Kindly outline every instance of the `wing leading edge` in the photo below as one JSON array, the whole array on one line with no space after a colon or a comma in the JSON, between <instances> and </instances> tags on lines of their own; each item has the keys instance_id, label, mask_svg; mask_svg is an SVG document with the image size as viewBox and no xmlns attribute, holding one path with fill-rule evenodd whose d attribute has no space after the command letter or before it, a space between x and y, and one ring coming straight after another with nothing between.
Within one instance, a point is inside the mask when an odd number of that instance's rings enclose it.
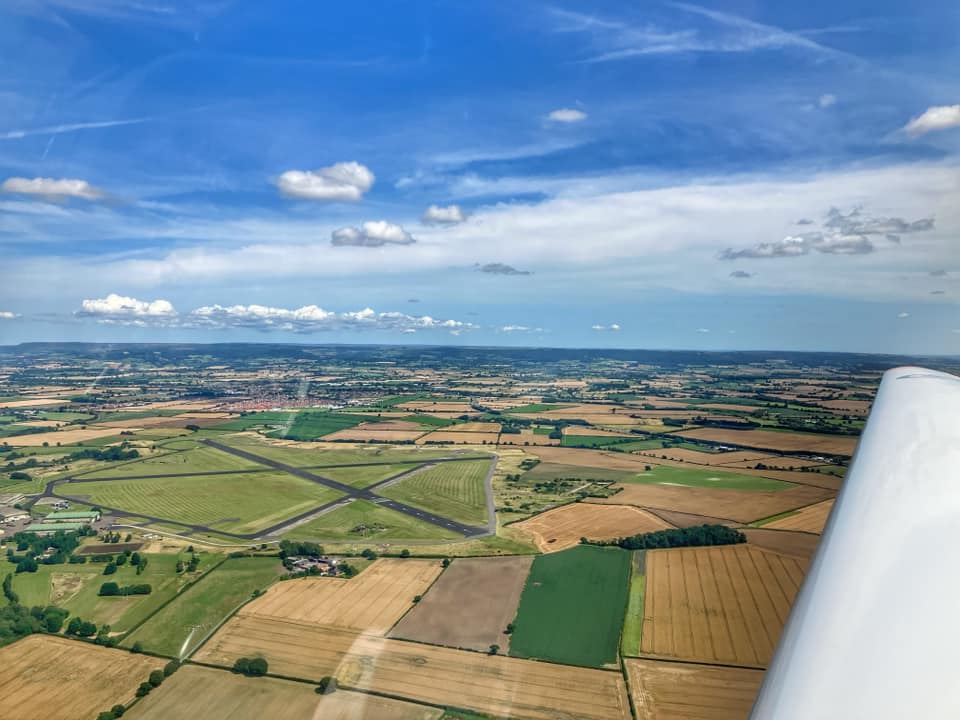
<instances>
[{"instance_id":1,"label":"wing leading edge","mask_svg":"<svg viewBox=\"0 0 960 720\"><path fill-rule=\"evenodd\" d=\"M960 718L960 684L956 678L960 655L960 377L915 367L902 367L886 372L848 473L802 587L795 602L751 714L751 720L778 720L944 718Z\"/></svg>"}]
</instances>

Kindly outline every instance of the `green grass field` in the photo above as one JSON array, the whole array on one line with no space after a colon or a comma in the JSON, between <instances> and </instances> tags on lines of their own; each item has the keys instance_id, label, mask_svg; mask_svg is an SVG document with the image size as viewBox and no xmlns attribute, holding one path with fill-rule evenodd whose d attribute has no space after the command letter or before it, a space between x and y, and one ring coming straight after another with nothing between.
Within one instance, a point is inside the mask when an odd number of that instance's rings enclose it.
<instances>
[{"instance_id":1,"label":"green grass field","mask_svg":"<svg viewBox=\"0 0 960 720\"><path fill-rule=\"evenodd\" d=\"M433 427L445 427L456 424L456 421L450 419L438 417L426 414L413 414L399 419L407 421L415 422L421 425Z\"/></svg>"},{"instance_id":2,"label":"green grass field","mask_svg":"<svg viewBox=\"0 0 960 720\"><path fill-rule=\"evenodd\" d=\"M598 436L588 435L564 435L560 445L566 447L573 447L588 448L603 447L613 445L620 445L634 442L633 438L629 437Z\"/></svg>"},{"instance_id":3,"label":"green grass field","mask_svg":"<svg viewBox=\"0 0 960 720\"><path fill-rule=\"evenodd\" d=\"M461 537L455 533L365 500L355 500L348 504L292 529L284 536L291 539L326 541L388 542L407 540L439 540L457 539Z\"/></svg>"},{"instance_id":4,"label":"green grass field","mask_svg":"<svg viewBox=\"0 0 960 720\"><path fill-rule=\"evenodd\" d=\"M279 471L237 475L199 476L133 480L109 480L69 484L58 489L62 494L74 496L91 503L147 515L179 523L203 525L219 531L244 534L258 531L319 505L336 499L341 493L326 487Z\"/></svg>"},{"instance_id":5,"label":"green grass field","mask_svg":"<svg viewBox=\"0 0 960 720\"><path fill-rule=\"evenodd\" d=\"M198 571L193 574L175 572L177 560L187 560L190 556L184 554L146 554L148 565L141 575L136 575L136 569L127 564L119 567L115 574L103 576L104 564L88 562L83 564L41 565L36 573L22 573L14 576L13 588L20 597L20 602L26 606L54 604L98 625L109 624L112 631L124 632L135 626L159 607L176 595L181 588L210 569L222 556L202 553ZM98 597L101 584L111 580L121 585L148 583L152 586L152 592L146 596ZM0 575L13 570L5 560L0 566Z\"/></svg>"},{"instance_id":6,"label":"green grass field","mask_svg":"<svg viewBox=\"0 0 960 720\"><path fill-rule=\"evenodd\" d=\"M622 654L628 656L639 656L644 609L645 593L645 551L634 551L633 558L628 603L623 626L621 645Z\"/></svg>"},{"instance_id":7,"label":"green grass field","mask_svg":"<svg viewBox=\"0 0 960 720\"><path fill-rule=\"evenodd\" d=\"M365 488L377 482L418 467L416 463L406 464L375 465L335 468L329 468L315 471L317 474L330 479L359 488Z\"/></svg>"},{"instance_id":8,"label":"green grass field","mask_svg":"<svg viewBox=\"0 0 960 720\"><path fill-rule=\"evenodd\" d=\"M553 463L540 463L522 476L525 481L548 481L556 479L567 479L590 480L617 482L624 482L636 477L637 473L627 471L576 466Z\"/></svg>"},{"instance_id":9,"label":"green grass field","mask_svg":"<svg viewBox=\"0 0 960 720\"><path fill-rule=\"evenodd\" d=\"M271 411L265 412L252 413L217 425L212 426L215 430L244 431L252 428L261 427L270 427L278 425L282 425L291 422L298 411Z\"/></svg>"},{"instance_id":10,"label":"green grass field","mask_svg":"<svg viewBox=\"0 0 960 720\"><path fill-rule=\"evenodd\" d=\"M791 483L763 477L719 471L712 469L692 469L668 466L653 466L651 471L642 473L624 482L639 484L656 484L679 485L690 487L744 490L751 491L781 491L795 486Z\"/></svg>"},{"instance_id":11,"label":"green grass field","mask_svg":"<svg viewBox=\"0 0 960 720\"><path fill-rule=\"evenodd\" d=\"M141 475L198 473L253 469L267 470L264 466L210 447L201 446L189 450L177 451L117 464L88 473L77 474L85 478L104 478Z\"/></svg>"},{"instance_id":12,"label":"green grass field","mask_svg":"<svg viewBox=\"0 0 960 720\"><path fill-rule=\"evenodd\" d=\"M534 561L522 594L510 646L510 654L517 657L536 658L570 664L597 667L616 662L621 629L629 594L631 553L618 549L582 545L561 552L539 556Z\"/></svg>"},{"instance_id":13,"label":"green grass field","mask_svg":"<svg viewBox=\"0 0 960 720\"><path fill-rule=\"evenodd\" d=\"M535 403L509 409L504 411L506 413L523 413L527 414L532 413L539 413L570 407L570 404L553 404Z\"/></svg>"},{"instance_id":14,"label":"green grass field","mask_svg":"<svg viewBox=\"0 0 960 720\"><path fill-rule=\"evenodd\" d=\"M456 451L451 448L428 449L391 447L387 445L370 445L353 448L346 444L343 448L327 449L314 449L272 445L254 438L244 437L225 437L222 442L260 456L295 467L314 467L319 468L333 465L354 464L418 462L451 456ZM477 457L484 457L483 453L476 453Z\"/></svg>"},{"instance_id":15,"label":"green grass field","mask_svg":"<svg viewBox=\"0 0 960 720\"><path fill-rule=\"evenodd\" d=\"M301 441L312 441L339 430L352 428L363 422L367 422L371 418L359 415L342 414L327 412L313 412L305 411L296 414L288 427L283 427L266 434L270 437Z\"/></svg>"},{"instance_id":16,"label":"green grass field","mask_svg":"<svg viewBox=\"0 0 960 720\"><path fill-rule=\"evenodd\" d=\"M185 649L188 653L213 628L256 590L263 590L285 570L276 558L229 558L190 587L122 641L121 646L128 647L139 641L145 650L169 656L180 656Z\"/></svg>"},{"instance_id":17,"label":"green grass field","mask_svg":"<svg viewBox=\"0 0 960 720\"><path fill-rule=\"evenodd\" d=\"M62 411L45 411L38 413L38 418L46 420L63 421L70 422L78 420L88 420L94 417L92 414L80 412Z\"/></svg>"},{"instance_id":18,"label":"green grass field","mask_svg":"<svg viewBox=\"0 0 960 720\"><path fill-rule=\"evenodd\" d=\"M486 493L484 480L490 467L491 460L441 463L393 484L378 490L378 494L391 498L465 524L480 525L487 521Z\"/></svg>"}]
</instances>

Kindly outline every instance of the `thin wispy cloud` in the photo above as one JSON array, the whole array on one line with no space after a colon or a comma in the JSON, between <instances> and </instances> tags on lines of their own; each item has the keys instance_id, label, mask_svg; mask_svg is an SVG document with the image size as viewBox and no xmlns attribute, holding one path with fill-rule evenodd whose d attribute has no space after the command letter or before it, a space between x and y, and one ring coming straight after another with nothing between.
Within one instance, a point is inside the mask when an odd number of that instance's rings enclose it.
<instances>
[{"instance_id":1,"label":"thin wispy cloud","mask_svg":"<svg viewBox=\"0 0 960 720\"><path fill-rule=\"evenodd\" d=\"M9 130L4 132L0 132L0 140L14 140L34 136L57 135L92 129L98 129L138 124L153 121L150 117L100 121L56 125L47 127Z\"/></svg>"},{"instance_id":2,"label":"thin wispy cloud","mask_svg":"<svg viewBox=\"0 0 960 720\"><path fill-rule=\"evenodd\" d=\"M607 62L639 57L688 53L741 53L765 50L799 50L818 58L860 62L859 58L820 43L799 32L792 32L777 26L760 23L732 13L718 11L695 4L676 2L667 5L678 12L677 26L684 22L683 16L695 16L710 21L706 27L687 27L669 28L653 23L637 23L557 9L550 10L555 19L554 32L590 35L595 53L582 61L592 63Z\"/></svg>"}]
</instances>

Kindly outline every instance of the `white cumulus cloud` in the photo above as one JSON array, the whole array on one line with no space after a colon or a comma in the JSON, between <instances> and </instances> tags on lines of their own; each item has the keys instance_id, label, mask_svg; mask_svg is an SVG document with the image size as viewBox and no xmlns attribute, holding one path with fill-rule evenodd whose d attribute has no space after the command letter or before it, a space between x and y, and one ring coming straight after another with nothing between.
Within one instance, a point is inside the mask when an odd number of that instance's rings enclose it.
<instances>
[{"instance_id":1,"label":"white cumulus cloud","mask_svg":"<svg viewBox=\"0 0 960 720\"><path fill-rule=\"evenodd\" d=\"M0 311L0 319L15 319L18 315L12 312L8 311Z\"/></svg>"},{"instance_id":2,"label":"white cumulus cloud","mask_svg":"<svg viewBox=\"0 0 960 720\"><path fill-rule=\"evenodd\" d=\"M427 208L422 217L422 223L429 225L455 225L463 222L467 219L465 214L459 205L454 204L445 207L441 207L436 205L432 205Z\"/></svg>"},{"instance_id":3,"label":"white cumulus cloud","mask_svg":"<svg viewBox=\"0 0 960 720\"><path fill-rule=\"evenodd\" d=\"M590 328L593 330L602 332L607 331L611 331L615 332L620 330L621 326L616 323L608 325L594 325Z\"/></svg>"},{"instance_id":4,"label":"white cumulus cloud","mask_svg":"<svg viewBox=\"0 0 960 720\"><path fill-rule=\"evenodd\" d=\"M583 121L588 117L587 113L577 109L569 108L560 108L549 113L547 117L550 121L565 123L575 123Z\"/></svg>"},{"instance_id":5,"label":"white cumulus cloud","mask_svg":"<svg viewBox=\"0 0 960 720\"><path fill-rule=\"evenodd\" d=\"M374 185L375 175L365 165L352 161L339 163L313 171L289 170L281 174L276 182L281 193L289 197L320 201L358 201Z\"/></svg>"},{"instance_id":6,"label":"white cumulus cloud","mask_svg":"<svg viewBox=\"0 0 960 720\"><path fill-rule=\"evenodd\" d=\"M106 195L103 191L91 185L86 180L63 178L34 178L10 177L0 187L3 191L13 193L39 196L49 199L60 200L70 198L77 198L92 201L103 199Z\"/></svg>"},{"instance_id":7,"label":"white cumulus cloud","mask_svg":"<svg viewBox=\"0 0 960 720\"><path fill-rule=\"evenodd\" d=\"M151 301L142 301L134 298L111 293L107 297L95 299L84 299L77 314L84 316L121 317L140 318L150 317L159 318L169 318L177 314L173 306L169 301L162 299Z\"/></svg>"},{"instance_id":8,"label":"white cumulus cloud","mask_svg":"<svg viewBox=\"0 0 960 720\"><path fill-rule=\"evenodd\" d=\"M331 237L331 245L338 246L379 247L387 244L398 245L409 245L416 242L415 238L399 225L385 221L369 221L364 223L359 227L348 226L333 230Z\"/></svg>"},{"instance_id":9,"label":"white cumulus cloud","mask_svg":"<svg viewBox=\"0 0 960 720\"><path fill-rule=\"evenodd\" d=\"M837 99L836 95L830 94L823 94L818 98L818 103L821 108L827 108L832 106L836 103Z\"/></svg>"},{"instance_id":10,"label":"white cumulus cloud","mask_svg":"<svg viewBox=\"0 0 960 720\"><path fill-rule=\"evenodd\" d=\"M900 319L905 319L910 317L910 313L908 312L901 312L897 314L897 318Z\"/></svg>"},{"instance_id":11,"label":"white cumulus cloud","mask_svg":"<svg viewBox=\"0 0 960 720\"><path fill-rule=\"evenodd\" d=\"M931 132L940 131L960 126L960 104L945 106L932 106L919 116L911 120L904 128L907 134L916 137Z\"/></svg>"}]
</instances>

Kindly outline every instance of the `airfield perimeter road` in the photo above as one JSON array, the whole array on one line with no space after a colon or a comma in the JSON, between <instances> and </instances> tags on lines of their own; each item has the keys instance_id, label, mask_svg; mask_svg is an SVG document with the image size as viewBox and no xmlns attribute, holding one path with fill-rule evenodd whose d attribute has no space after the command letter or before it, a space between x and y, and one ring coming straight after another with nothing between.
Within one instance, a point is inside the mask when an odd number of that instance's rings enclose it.
<instances>
[{"instance_id":1,"label":"airfield perimeter road","mask_svg":"<svg viewBox=\"0 0 960 720\"><path fill-rule=\"evenodd\" d=\"M202 442L216 449L251 461L270 469L279 470L341 492L344 496L299 514L258 532L246 534L232 533L203 525L184 523L173 519L147 515L100 504L101 510L121 516L141 518L154 523L170 523L186 528L191 532L211 533L246 541L262 539L280 532L355 499L363 499L470 538L475 538L493 534L497 528L492 488L492 477L499 457L494 453L485 481L488 521L484 526L465 525L406 504L377 495L373 490L411 474L411 470L405 470L366 489L359 489L310 472L308 468L298 468L207 439ZM86 501L81 494L63 494L61 485L81 485L86 482L214 475L250 474L267 471L258 469L240 469L242 470L117 476L109 478L96 478L68 477L48 482L42 495L36 498L50 497L80 502ZM443 458L430 461L430 464L463 461L476 458ZM354 467L362 464L342 464L325 467ZM377 465L386 465L395 463L371 463Z\"/></svg>"}]
</instances>

